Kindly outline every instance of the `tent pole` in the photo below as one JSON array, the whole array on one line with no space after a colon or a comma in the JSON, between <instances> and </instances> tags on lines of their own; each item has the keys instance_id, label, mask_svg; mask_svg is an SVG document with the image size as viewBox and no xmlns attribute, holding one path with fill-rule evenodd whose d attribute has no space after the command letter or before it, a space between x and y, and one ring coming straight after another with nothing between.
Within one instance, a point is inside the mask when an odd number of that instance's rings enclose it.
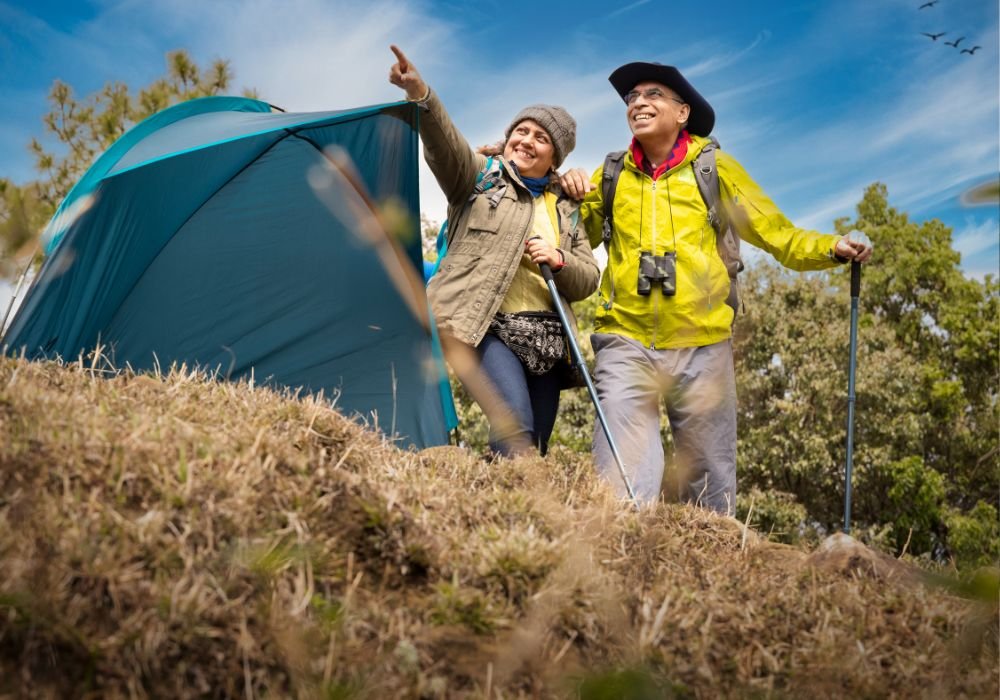
<instances>
[{"instance_id":1,"label":"tent pole","mask_svg":"<svg viewBox=\"0 0 1000 700\"><path fill-rule=\"evenodd\" d=\"M24 280L40 248L40 240L29 257L27 263L19 276L17 284L9 302L3 320L2 324L0 324L0 342L6 334L8 320L12 311Z\"/></svg>"}]
</instances>

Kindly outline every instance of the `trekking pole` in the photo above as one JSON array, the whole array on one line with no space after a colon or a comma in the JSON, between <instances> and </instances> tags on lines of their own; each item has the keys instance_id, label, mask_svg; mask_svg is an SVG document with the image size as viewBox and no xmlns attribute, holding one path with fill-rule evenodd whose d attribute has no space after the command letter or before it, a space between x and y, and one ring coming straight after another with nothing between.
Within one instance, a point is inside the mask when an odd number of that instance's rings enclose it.
<instances>
[{"instance_id":1,"label":"trekking pole","mask_svg":"<svg viewBox=\"0 0 1000 700\"><path fill-rule=\"evenodd\" d=\"M639 505L616 444L613 438L583 357L575 337L574 331L567 317L558 293L551 268L547 263L540 263L539 268L552 297L553 303L559 316L571 349L573 357L582 376L607 440L629 496L638 511Z\"/></svg>"},{"instance_id":2,"label":"trekking pole","mask_svg":"<svg viewBox=\"0 0 1000 700\"><path fill-rule=\"evenodd\" d=\"M849 534L850 526L854 430L855 388L856 359L857 349L857 331L859 300L861 277L861 263L853 260L851 268L851 296L849 370L848 401L846 472L844 534Z\"/></svg>"}]
</instances>

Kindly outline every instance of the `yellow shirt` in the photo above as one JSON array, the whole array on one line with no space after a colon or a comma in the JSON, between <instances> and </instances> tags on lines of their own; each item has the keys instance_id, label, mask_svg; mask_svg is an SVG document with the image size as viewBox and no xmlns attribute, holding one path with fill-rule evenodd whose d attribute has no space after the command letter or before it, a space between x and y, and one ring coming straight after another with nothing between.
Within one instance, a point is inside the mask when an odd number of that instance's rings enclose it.
<instances>
[{"instance_id":1,"label":"yellow shirt","mask_svg":"<svg viewBox=\"0 0 1000 700\"><path fill-rule=\"evenodd\" d=\"M540 273L539 268L527 254L523 254L508 291L499 309L502 313L513 313L529 311L554 310L550 293ZM532 229L529 237L539 236L554 247L558 247L558 222L556 210L556 195L546 190L543 195L535 198Z\"/></svg>"}]
</instances>

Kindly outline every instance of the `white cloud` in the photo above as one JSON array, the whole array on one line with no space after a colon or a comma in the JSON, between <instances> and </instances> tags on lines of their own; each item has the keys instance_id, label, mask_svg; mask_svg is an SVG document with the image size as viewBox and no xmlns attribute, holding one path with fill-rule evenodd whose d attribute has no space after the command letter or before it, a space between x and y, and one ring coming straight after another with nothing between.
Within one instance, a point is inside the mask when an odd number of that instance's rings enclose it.
<instances>
[{"instance_id":1,"label":"white cloud","mask_svg":"<svg viewBox=\"0 0 1000 700\"><path fill-rule=\"evenodd\" d=\"M310 111L345 108L400 99L401 93L387 82L388 70L394 60L388 45L395 42L410 54L421 57L420 69L443 63L447 57L449 24L423 11L420 5L402 0L379 0L367 4L342 0L253 0L246 2L227 0L204 4L196 0L177 0L134 7L135 11L149 16L149 24L186 38L186 44L197 56L228 58L237 72L240 83L256 87L261 97L290 111Z\"/></svg>"},{"instance_id":2,"label":"white cloud","mask_svg":"<svg viewBox=\"0 0 1000 700\"><path fill-rule=\"evenodd\" d=\"M961 254L963 268L970 276L981 278L988 274L996 276L1000 275L1000 223L992 218L980 223L970 216L966 218L966 226L953 233L954 248Z\"/></svg>"},{"instance_id":3,"label":"white cloud","mask_svg":"<svg viewBox=\"0 0 1000 700\"><path fill-rule=\"evenodd\" d=\"M855 185L833 194L817 202L815 206L798 215L793 212L791 215L795 224L807 229L828 232L832 232L832 220L842 216L848 216L854 213L854 208L861 199L863 194L863 185Z\"/></svg>"},{"instance_id":4,"label":"white cloud","mask_svg":"<svg viewBox=\"0 0 1000 700\"><path fill-rule=\"evenodd\" d=\"M860 82L852 96L832 90L827 105L807 105L802 113L774 108L783 118L770 132L760 131L757 140L758 150L748 152L747 168L770 193L782 195L780 203L798 224L825 230L837 216L851 216L864 188L877 180L886 184L894 204L913 213L922 213L953 199L963 184L997 173L1000 156L997 128L1000 117L997 65L984 62L980 70L969 61L940 60L940 56L912 55L912 67L897 78L885 75L875 90ZM735 141L740 147L752 143L752 136ZM823 126L822 110L829 112L828 126Z\"/></svg>"},{"instance_id":5,"label":"white cloud","mask_svg":"<svg viewBox=\"0 0 1000 700\"><path fill-rule=\"evenodd\" d=\"M613 11L604 16L606 20L628 12L643 5L647 4L651 0L637 0L637 1Z\"/></svg>"},{"instance_id":6,"label":"white cloud","mask_svg":"<svg viewBox=\"0 0 1000 700\"><path fill-rule=\"evenodd\" d=\"M950 149L969 145L961 136L970 132L977 133L986 121L995 125L998 111L996 96L995 72L976 70L966 62L962 62L941 73L928 75L923 80L909 84L907 89L896 95L890 108L876 123L879 128L869 146L877 151L903 147L923 139L927 145L927 156L933 157L940 148ZM990 165L996 165L996 151L984 143L972 151L983 156L979 161L991 160Z\"/></svg>"},{"instance_id":7,"label":"white cloud","mask_svg":"<svg viewBox=\"0 0 1000 700\"><path fill-rule=\"evenodd\" d=\"M975 255L983 252L991 248L996 248L1000 240L1000 226L997 221L991 218L978 224L972 217L966 217L966 226L960 230L954 233L955 246L958 251L964 255Z\"/></svg>"},{"instance_id":8,"label":"white cloud","mask_svg":"<svg viewBox=\"0 0 1000 700\"><path fill-rule=\"evenodd\" d=\"M750 45L740 50L724 52L702 60L692 66L683 68L682 72L686 78L690 79L709 74L715 73L744 59L752 51L763 43L769 40L772 32L765 30L758 33Z\"/></svg>"}]
</instances>

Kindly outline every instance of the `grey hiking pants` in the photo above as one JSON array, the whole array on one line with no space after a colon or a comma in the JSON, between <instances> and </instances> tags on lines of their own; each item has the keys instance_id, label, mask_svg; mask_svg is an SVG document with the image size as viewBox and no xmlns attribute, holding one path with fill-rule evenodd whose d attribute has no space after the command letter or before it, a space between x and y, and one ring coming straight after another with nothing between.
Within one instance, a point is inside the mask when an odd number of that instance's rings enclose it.
<instances>
[{"instance_id":1,"label":"grey hiking pants","mask_svg":"<svg viewBox=\"0 0 1000 700\"><path fill-rule=\"evenodd\" d=\"M736 396L732 344L731 339L708 346L665 350L652 350L629 338L613 334L592 334L591 340L596 356L594 379L600 402L637 498L643 504L659 499L664 470L664 451L660 435L660 399L664 400L674 442L680 499L725 514L735 514L736 478ZM599 421L595 421L593 452L597 471L613 485L620 496L627 497L627 492Z\"/></svg>"}]
</instances>

